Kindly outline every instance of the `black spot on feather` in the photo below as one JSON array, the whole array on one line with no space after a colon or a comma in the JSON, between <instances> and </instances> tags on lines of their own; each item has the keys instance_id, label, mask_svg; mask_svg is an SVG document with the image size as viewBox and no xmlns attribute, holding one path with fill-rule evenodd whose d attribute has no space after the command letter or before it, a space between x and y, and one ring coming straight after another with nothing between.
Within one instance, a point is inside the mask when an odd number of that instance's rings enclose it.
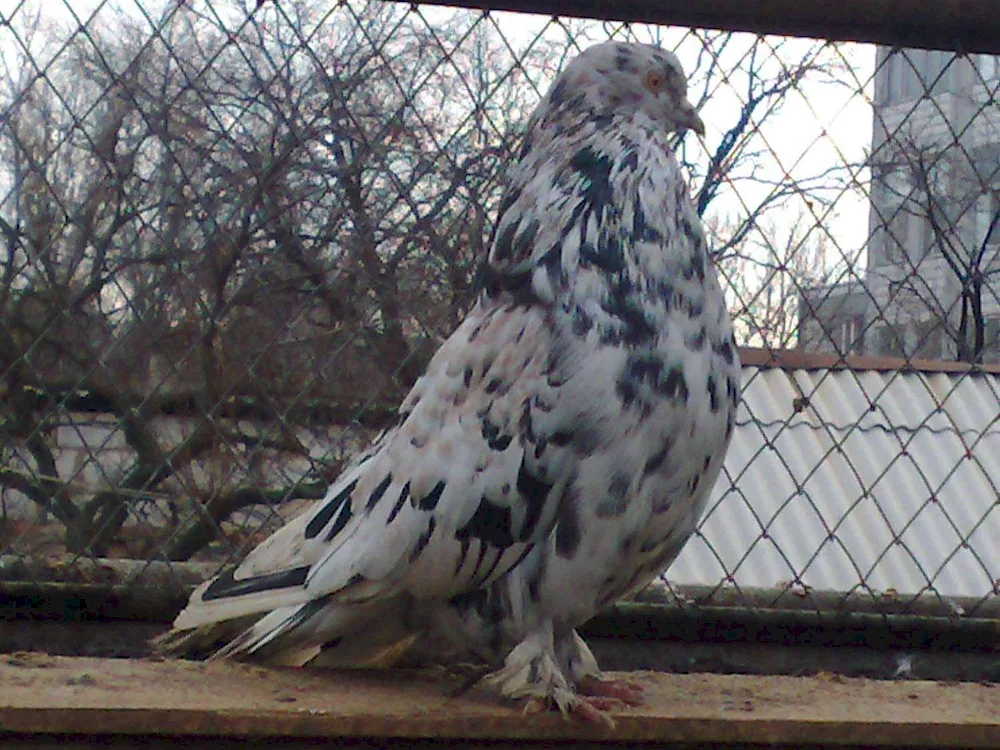
<instances>
[{"instance_id":1,"label":"black spot on feather","mask_svg":"<svg viewBox=\"0 0 1000 750\"><path fill-rule=\"evenodd\" d=\"M392 481L392 475L390 472L374 489L370 495L366 505L366 511L370 512L374 508L385 493Z\"/></svg>"},{"instance_id":2,"label":"black spot on feather","mask_svg":"<svg viewBox=\"0 0 1000 750\"><path fill-rule=\"evenodd\" d=\"M429 543L436 526L435 518L431 516L428 521L427 529L418 538L415 546L410 555L409 559L411 563L417 559Z\"/></svg>"},{"instance_id":3,"label":"black spot on feather","mask_svg":"<svg viewBox=\"0 0 1000 750\"><path fill-rule=\"evenodd\" d=\"M682 215L679 222L681 231L689 239L696 242L700 239L700 235L697 232L693 224L689 221L687 217Z\"/></svg>"},{"instance_id":4,"label":"black spot on feather","mask_svg":"<svg viewBox=\"0 0 1000 750\"><path fill-rule=\"evenodd\" d=\"M521 194L521 190L513 187L504 192L498 211L497 222L501 221L509 208L517 201Z\"/></svg>"},{"instance_id":5,"label":"black spot on feather","mask_svg":"<svg viewBox=\"0 0 1000 750\"><path fill-rule=\"evenodd\" d=\"M570 488L562 501L555 531L555 547L557 555L563 558L572 557L578 550L581 540L581 532L576 504L577 500L575 488Z\"/></svg>"},{"instance_id":6,"label":"black spot on feather","mask_svg":"<svg viewBox=\"0 0 1000 750\"><path fill-rule=\"evenodd\" d=\"M599 211L612 201L612 188L609 177L613 167L613 162L610 157L599 153L591 147L587 146L579 150L571 159L570 166L586 178L584 193L584 199L593 210Z\"/></svg>"},{"instance_id":7,"label":"black spot on feather","mask_svg":"<svg viewBox=\"0 0 1000 750\"><path fill-rule=\"evenodd\" d=\"M633 215L633 221L632 234L636 241L656 243L662 241L663 237L662 233L648 224L645 212L641 204L637 202Z\"/></svg>"},{"instance_id":8,"label":"black spot on feather","mask_svg":"<svg viewBox=\"0 0 1000 750\"><path fill-rule=\"evenodd\" d=\"M719 345L713 345L713 352L722 356L725 362L731 365L734 361L734 348L732 342L728 340Z\"/></svg>"},{"instance_id":9,"label":"black spot on feather","mask_svg":"<svg viewBox=\"0 0 1000 750\"><path fill-rule=\"evenodd\" d=\"M531 412L531 403L529 399L525 399L522 404L522 414L519 423L519 429L524 438L527 442L534 443L536 439Z\"/></svg>"},{"instance_id":10,"label":"black spot on feather","mask_svg":"<svg viewBox=\"0 0 1000 750\"><path fill-rule=\"evenodd\" d=\"M555 432L550 436L549 440L553 445L562 447L567 445L574 439L574 433L570 430L560 430Z\"/></svg>"},{"instance_id":11,"label":"black spot on feather","mask_svg":"<svg viewBox=\"0 0 1000 750\"><path fill-rule=\"evenodd\" d=\"M539 521L547 499L553 485L544 481L529 470L523 457L519 471L516 484L519 493L527 506L523 525L517 541L526 541L532 534Z\"/></svg>"},{"instance_id":12,"label":"black spot on feather","mask_svg":"<svg viewBox=\"0 0 1000 750\"><path fill-rule=\"evenodd\" d=\"M351 503L346 501L342 506L340 512L331 526L325 537L325 541L329 542L344 528L352 516Z\"/></svg>"},{"instance_id":13,"label":"black spot on feather","mask_svg":"<svg viewBox=\"0 0 1000 750\"><path fill-rule=\"evenodd\" d=\"M549 100L551 104L557 107L564 101L567 92L568 86L567 82L565 78L561 78L551 90L549 94Z\"/></svg>"},{"instance_id":14,"label":"black spot on feather","mask_svg":"<svg viewBox=\"0 0 1000 750\"><path fill-rule=\"evenodd\" d=\"M416 501L416 505L420 510L429 511L435 508L445 489L446 485L445 481L438 481L434 487L428 494Z\"/></svg>"},{"instance_id":15,"label":"black spot on feather","mask_svg":"<svg viewBox=\"0 0 1000 750\"><path fill-rule=\"evenodd\" d=\"M530 151L533 145L532 135L529 133L524 139L519 150L518 155L518 160L524 159Z\"/></svg>"},{"instance_id":16,"label":"black spot on feather","mask_svg":"<svg viewBox=\"0 0 1000 750\"><path fill-rule=\"evenodd\" d=\"M665 439L659 451L648 459L643 469L643 474L648 475L658 471L665 461L669 453L671 447L671 443L669 439Z\"/></svg>"},{"instance_id":17,"label":"black spot on feather","mask_svg":"<svg viewBox=\"0 0 1000 750\"><path fill-rule=\"evenodd\" d=\"M408 481L403 487L398 498L387 519L387 524L391 523L396 517L409 497L410 484Z\"/></svg>"},{"instance_id":18,"label":"black spot on feather","mask_svg":"<svg viewBox=\"0 0 1000 750\"><path fill-rule=\"evenodd\" d=\"M589 315L578 305L574 309L572 317L572 330L575 335L580 336L584 336L590 331L593 326L593 322Z\"/></svg>"},{"instance_id":19,"label":"black spot on feather","mask_svg":"<svg viewBox=\"0 0 1000 750\"><path fill-rule=\"evenodd\" d=\"M511 515L510 508L496 505L483 496L474 513L467 523L456 531L456 538L460 540L475 537L495 547L506 548L513 544L514 540L511 529Z\"/></svg>"},{"instance_id":20,"label":"black spot on feather","mask_svg":"<svg viewBox=\"0 0 1000 750\"><path fill-rule=\"evenodd\" d=\"M513 241L517 231L518 225L516 221L509 221L503 228L494 241L493 250L493 256L496 261L506 262L515 259Z\"/></svg>"},{"instance_id":21,"label":"black spot on feather","mask_svg":"<svg viewBox=\"0 0 1000 750\"><path fill-rule=\"evenodd\" d=\"M624 407L628 407L633 404L637 396L637 390L633 382L629 380L621 379L616 384L616 392Z\"/></svg>"},{"instance_id":22,"label":"black spot on feather","mask_svg":"<svg viewBox=\"0 0 1000 750\"><path fill-rule=\"evenodd\" d=\"M532 288L532 278L534 271L534 267L506 271L502 271L495 267L485 263L480 269L478 276L477 288L482 289L491 298L495 299L505 292L510 294L516 304L536 304L540 301ZM469 341L473 340L480 331L477 327L470 335Z\"/></svg>"},{"instance_id":23,"label":"black spot on feather","mask_svg":"<svg viewBox=\"0 0 1000 750\"><path fill-rule=\"evenodd\" d=\"M501 434L500 428L489 420L488 414L484 412L481 417L482 421L482 436L487 442L488 447L492 450L499 451L505 451L512 441L512 436Z\"/></svg>"},{"instance_id":24,"label":"black spot on feather","mask_svg":"<svg viewBox=\"0 0 1000 750\"><path fill-rule=\"evenodd\" d=\"M202 600L207 601L251 594L304 585L311 567L307 565L276 573L266 574L239 580L234 579L234 570L227 571L219 575L209 586L202 595Z\"/></svg>"},{"instance_id":25,"label":"black spot on feather","mask_svg":"<svg viewBox=\"0 0 1000 750\"><path fill-rule=\"evenodd\" d=\"M528 592L530 597L533 602L539 602L541 597L540 587L542 578L542 573L543 569L539 567L531 576L528 581Z\"/></svg>"},{"instance_id":26,"label":"black spot on feather","mask_svg":"<svg viewBox=\"0 0 1000 750\"><path fill-rule=\"evenodd\" d=\"M619 516L628 509L628 492L630 484L629 476L616 471L610 482L606 496L596 505L596 516L603 518L610 518Z\"/></svg>"},{"instance_id":27,"label":"black spot on feather","mask_svg":"<svg viewBox=\"0 0 1000 750\"><path fill-rule=\"evenodd\" d=\"M696 352L703 350L705 347L707 335L705 327L701 326L698 332L694 335L686 334L684 340L687 348Z\"/></svg>"},{"instance_id":28,"label":"black spot on feather","mask_svg":"<svg viewBox=\"0 0 1000 750\"><path fill-rule=\"evenodd\" d=\"M457 575L463 566L467 557L470 545L469 540L466 538L460 540L460 550L458 559L454 570L454 574Z\"/></svg>"},{"instance_id":29,"label":"black spot on feather","mask_svg":"<svg viewBox=\"0 0 1000 750\"><path fill-rule=\"evenodd\" d=\"M512 436L508 435L501 435L496 440L488 441L488 445L491 449L499 451L505 451L512 441Z\"/></svg>"},{"instance_id":30,"label":"black spot on feather","mask_svg":"<svg viewBox=\"0 0 1000 750\"><path fill-rule=\"evenodd\" d=\"M338 494L326 502L322 509L310 520L305 529L305 539L311 539L317 536L326 526L335 513L344 505L349 505L351 495L358 482L357 478ZM348 507L348 518L350 512Z\"/></svg>"},{"instance_id":31,"label":"black spot on feather","mask_svg":"<svg viewBox=\"0 0 1000 750\"><path fill-rule=\"evenodd\" d=\"M666 377L662 382L662 387L658 390L667 397L678 401L687 402L689 394L688 388L683 370L680 366L675 366L668 371Z\"/></svg>"},{"instance_id":32,"label":"black spot on feather","mask_svg":"<svg viewBox=\"0 0 1000 750\"><path fill-rule=\"evenodd\" d=\"M615 275L609 279L610 287L607 297L600 302L603 310L620 321L622 327L620 334L622 340L629 344L636 345L646 345L656 336L656 329L644 310L637 303L634 285L625 275Z\"/></svg>"},{"instance_id":33,"label":"black spot on feather","mask_svg":"<svg viewBox=\"0 0 1000 750\"><path fill-rule=\"evenodd\" d=\"M716 381L714 376L710 375L707 379L707 387L710 405L710 409L712 413L717 413L719 409L719 400Z\"/></svg>"},{"instance_id":34,"label":"black spot on feather","mask_svg":"<svg viewBox=\"0 0 1000 750\"><path fill-rule=\"evenodd\" d=\"M516 258L527 258L531 256L534 246L535 239L540 227L540 221L537 219L532 219L520 232L516 237L513 248Z\"/></svg>"}]
</instances>

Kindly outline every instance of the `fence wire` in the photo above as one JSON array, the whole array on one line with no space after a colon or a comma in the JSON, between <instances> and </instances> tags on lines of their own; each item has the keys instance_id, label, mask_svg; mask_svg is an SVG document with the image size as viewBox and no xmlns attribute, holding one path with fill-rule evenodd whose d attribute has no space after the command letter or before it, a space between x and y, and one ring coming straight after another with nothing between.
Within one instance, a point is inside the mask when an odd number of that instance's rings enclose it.
<instances>
[{"instance_id":1,"label":"fence wire","mask_svg":"<svg viewBox=\"0 0 1000 750\"><path fill-rule=\"evenodd\" d=\"M798 608L863 607L876 612L908 612L928 598L950 617L1000 618L1000 368L1000 263L1000 73L996 57L356 0L57 2L25 1L0 5L0 578L73 577L94 560L140 560L127 581L139 587L147 570L189 561L225 566L324 493L345 459L374 435L471 303L475 265L484 256L502 185L529 113L554 75L579 49L608 38L651 41L678 51L708 130L704 139L686 138L677 150L712 241L744 351L745 399L726 466L699 532L664 577L677 599L756 607L799 598Z\"/></svg>"}]
</instances>

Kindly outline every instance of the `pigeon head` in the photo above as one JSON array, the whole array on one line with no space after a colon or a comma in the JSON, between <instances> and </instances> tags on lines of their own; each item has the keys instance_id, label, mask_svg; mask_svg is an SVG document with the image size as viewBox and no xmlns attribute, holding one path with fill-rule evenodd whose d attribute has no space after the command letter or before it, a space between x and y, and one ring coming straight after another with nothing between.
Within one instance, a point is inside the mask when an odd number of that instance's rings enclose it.
<instances>
[{"instance_id":1,"label":"pigeon head","mask_svg":"<svg viewBox=\"0 0 1000 750\"><path fill-rule=\"evenodd\" d=\"M554 84L548 95L550 105L560 110L565 107L586 109L601 115L613 115L642 113L669 132L689 129L704 135L704 124L687 98L687 81L681 65L675 54L653 45L634 43L608 42L590 47L572 60Z\"/></svg>"}]
</instances>

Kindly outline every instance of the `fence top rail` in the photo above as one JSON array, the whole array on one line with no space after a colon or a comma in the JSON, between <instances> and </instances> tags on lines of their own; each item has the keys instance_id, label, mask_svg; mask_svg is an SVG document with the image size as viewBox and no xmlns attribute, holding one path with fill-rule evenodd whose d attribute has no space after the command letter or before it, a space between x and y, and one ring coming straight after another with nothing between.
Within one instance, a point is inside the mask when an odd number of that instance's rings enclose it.
<instances>
[{"instance_id":1,"label":"fence top rail","mask_svg":"<svg viewBox=\"0 0 1000 750\"><path fill-rule=\"evenodd\" d=\"M968 53L1000 53L1000 4L993 0L840 0L832 4L827 0L673 0L623 0L614 4L598 0L428 0L427 4L649 23L688 26L714 29L874 43L891 46L953 50Z\"/></svg>"},{"instance_id":2,"label":"fence top rail","mask_svg":"<svg viewBox=\"0 0 1000 750\"><path fill-rule=\"evenodd\" d=\"M739 347L740 357L742 365L765 368L815 370L826 369L865 371L900 371L905 372L1000 375L1000 364L972 364L954 361L911 359L883 356L857 355L840 355L791 349L773 349L750 347Z\"/></svg>"}]
</instances>

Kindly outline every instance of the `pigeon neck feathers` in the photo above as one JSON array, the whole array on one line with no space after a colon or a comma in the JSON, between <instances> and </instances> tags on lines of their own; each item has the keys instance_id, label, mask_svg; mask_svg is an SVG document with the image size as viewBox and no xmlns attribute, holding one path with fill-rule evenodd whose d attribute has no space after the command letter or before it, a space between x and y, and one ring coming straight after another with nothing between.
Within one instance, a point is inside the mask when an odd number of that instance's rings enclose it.
<instances>
[{"instance_id":1,"label":"pigeon neck feathers","mask_svg":"<svg viewBox=\"0 0 1000 750\"><path fill-rule=\"evenodd\" d=\"M653 346L671 330L688 328L707 306L722 309L721 292L709 269L710 260L705 238L678 165L667 143L668 124L651 116L649 109L624 103L624 94L614 93L598 69L574 64L556 82L535 115L517 163L511 169L509 183L501 205L484 281L487 297L547 306L568 316L575 334L597 336L602 343ZM707 322L706 336L718 342L728 337L723 315Z\"/></svg>"}]
</instances>

